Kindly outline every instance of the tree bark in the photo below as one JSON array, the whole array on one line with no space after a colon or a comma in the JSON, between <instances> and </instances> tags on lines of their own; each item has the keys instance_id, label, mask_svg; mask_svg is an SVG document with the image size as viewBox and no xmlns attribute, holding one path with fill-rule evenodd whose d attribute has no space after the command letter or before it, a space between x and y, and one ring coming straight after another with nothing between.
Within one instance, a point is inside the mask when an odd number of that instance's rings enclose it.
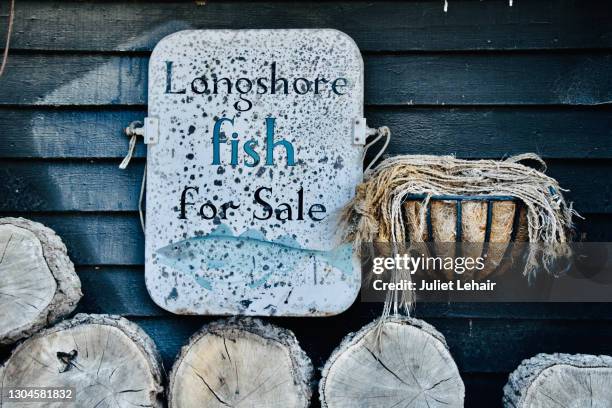
<instances>
[{"instance_id":1,"label":"tree bark","mask_svg":"<svg viewBox=\"0 0 612 408\"><path fill-rule=\"evenodd\" d=\"M276 407L281 408L308 407L311 395L311 385L313 370L311 362L299 345L297 340L291 332L256 319L247 318L239 319L234 318L211 323L205 326L191 338L188 344L184 346L170 374L168 399L169 408L216 407Z\"/></svg>"},{"instance_id":2,"label":"tree bark","mask_svg":"<svg viewBox=\"0 0 612 408\"><path fill-rule=\"evenodd\" d=\"M408 407L450 408L463 407L464 395L464 386L455 363L450 354L443 335L424 321L407 317L390 317L379 327L379 321L374 321L356 333L350 334L334 352L325 365L319 387L321 402L323 408Z\"/></svg>"},{"instance_id":3,"label":"tree bark","mask_svg":"<svg viewBox=\"0 0 612 408\"><path fill-rule=\"evenodd\" d=\"M82 295L80 281L68 256L66 248L60 238L50 229L38 223L21 218L0 218L0 317L0 344L9 344L28 336L45 326L54 323L73 311Z\"/></svg>"},{"instance_id":4,"label":"tree bark","mask_svg":"<svg viewBox=\"0 0 612 408\"><path fill-rule=\"evenodd\" d=\"M612 356L598 356L579 354L575 355L565 354L539 354L534 357L523 361L517 369L510 374L508 382L504 388L503 404L505 408L544 408L553 407L566 408L583 407L602 408L609 407L612 400Z\"/></svg>"},{"instance_id":5,"label":"tree bark","mask_svg":"<svg viewBox=\"0 0 612 408\"><path fill-rule=\"evenodd\" d=\"M23 387L45 387L74 388L74 407L111 407L126 408L136 406L162 408L162 367L154 343L137 325L119 316L78 314L72 319L41 331L20 344L0 369L0 379L2 383L2 399L0 403L1 408L56 407L59 403L17 402L7 399L8 389Z\"/></svg>"}]
</instances>

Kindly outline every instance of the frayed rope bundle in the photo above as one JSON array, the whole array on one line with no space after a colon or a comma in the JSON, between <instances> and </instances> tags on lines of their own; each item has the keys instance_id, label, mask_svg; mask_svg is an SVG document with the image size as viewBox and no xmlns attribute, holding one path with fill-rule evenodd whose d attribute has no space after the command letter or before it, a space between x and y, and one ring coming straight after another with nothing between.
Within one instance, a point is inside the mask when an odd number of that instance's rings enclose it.
<instances>
[{"instance_id":1,"label":"frayed rope bundle","mask_svg":"<svg viewBox=\"0 0 612 408\"><path fill-rule=\"evenodd\" d=\"M544 174L545 165L541 158L533 153L511 157L505 161L485 160L463 160L450 156L412 155L388 157L371 171L367 172L362 183L356 188L356 196L342 211L341 222L346 240L354 243L356 249L360 251L363 243L386 242L405 243L408 236L422 237L425 226L426 209L432 195L498 195L513 196L521 200L527 209L529 242L547 245L551 250L539 255L534 250L529 253L525 274L530 274L540 263L537 258L542 256L544 264L551 263L560 252L567 251L567 246L559 245L569 241L572 224L573 209L564 199L561 188L556 180ZM407 231L411 226L406 224L401 206L408 194L426 194L420 209L418 226L422 231ZM542 165L542 172L519 163L525 160L534 160ZM398 303L409 311L411 299L405 298L401 300L392 300L396 309ZM407 278L411 276L398 276L397 279Z\"/></svg>"}]
</instances>

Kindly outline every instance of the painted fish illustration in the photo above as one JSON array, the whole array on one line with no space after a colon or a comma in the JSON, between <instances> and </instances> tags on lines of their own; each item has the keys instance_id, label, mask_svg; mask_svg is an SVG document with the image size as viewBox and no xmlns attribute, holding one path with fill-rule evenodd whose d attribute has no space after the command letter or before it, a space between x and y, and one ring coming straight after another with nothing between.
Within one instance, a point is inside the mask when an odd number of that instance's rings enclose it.
<instances>
[{"instance_id":1,"label":"painted fish illustration","mask_svg":"<svg viewBox=\"0 0 612 408\"><path fill-rule=\"evenodd\" d=\"M170 244L156 251L157 258L162 264L192 276L199 285L211 291L215 283L232 284L242 284L254 288L271 282L271 277L289 277L292 273L310 262L321 262L339 270L344 274L350 274L352 270L352 248L350 244L344 244L330 251L321 251L302 248L294 239L288 236L271 241L266 240L263 234L256 230L249 230L236 237L228 226L222 224L208 235L193 237Z\"/></svg>"}]
</instances>

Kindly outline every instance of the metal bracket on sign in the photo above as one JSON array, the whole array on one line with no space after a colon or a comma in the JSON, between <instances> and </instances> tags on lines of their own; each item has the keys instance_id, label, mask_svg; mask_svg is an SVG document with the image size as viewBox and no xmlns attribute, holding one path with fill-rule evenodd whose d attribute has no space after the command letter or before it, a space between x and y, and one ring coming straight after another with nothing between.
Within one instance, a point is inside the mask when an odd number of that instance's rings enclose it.
<instances>
[{"instance_id":1,"label":"metal bracket on sign","mask_svg":"<svg viewBox=\"0 0 612 408\"><path fill-rule=\"evenodd\" d=\"M367 127L365 118L355 118L353 122L353 144L360 145L365 145L367 136Z\"/></svg>"},{"instance_id":2,"label":"metal bracket on sign","mask_svg":"<svg viewBox=\"0 0 612 408\"><path fill-rule=\"evenodd\" d=\"M158 143L159 137L159 122L158 118L154 117L146 117L144 120L144 144L154 144Z\"/></svg>"}]
</instances>

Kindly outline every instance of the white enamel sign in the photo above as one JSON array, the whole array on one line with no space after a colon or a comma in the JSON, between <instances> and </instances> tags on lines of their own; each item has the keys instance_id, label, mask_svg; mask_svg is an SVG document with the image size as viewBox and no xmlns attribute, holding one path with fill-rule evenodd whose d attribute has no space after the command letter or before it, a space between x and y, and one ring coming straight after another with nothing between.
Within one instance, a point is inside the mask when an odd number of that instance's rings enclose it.
<instances>
[{"instance_id":1,"label":"white enamel sign","mask_svg":"<svg viewBox=\"0 0 612 408\"><path fill-rule=\"evenodd\" d=\"M180 314L311 315L327 315L341 312L352 304L360 287L360 264L350 245L341 244L337 230L338 212L351 197L362 176L363 135L354 132L363 114L363 62L357 46L348 36L336 30L202 30L178 32L165 38L155 47L150 61L148 94L149 108L145 138L148 143L146 225L146 285L154 301L165 309Z\"/></svg>"}]
</instances>

